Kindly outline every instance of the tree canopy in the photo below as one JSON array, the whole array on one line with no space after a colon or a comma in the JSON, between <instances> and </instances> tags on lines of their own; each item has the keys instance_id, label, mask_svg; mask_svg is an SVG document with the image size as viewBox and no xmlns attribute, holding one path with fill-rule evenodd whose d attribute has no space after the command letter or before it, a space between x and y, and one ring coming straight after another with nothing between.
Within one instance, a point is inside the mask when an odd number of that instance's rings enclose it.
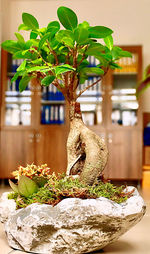
<instances>
[{"instance_id":1,"label":"tree canopy","mask_svg":"<svg viewBox=\"0 0 150 254\"><path fill-rule=\"evenodd\" d=\"M50 85L51 83L59 89L64 95L67 100L76 100L84 91L80 91L80 95L76 95L76 90L79 83L82 84L88 79L88 74L95 74L100 76L100 78L107 72L108 68L114 69L116 68L120 68L116 61L122 57L131 57L130 53L121 49L120 47L113 45L113 38L112 36L113 32L110 28L103 26L91 26L86 20L81 23L78 23L78 18L74 11L66 7L62 6L57 9L58 21L52 21L45 27L40 28L37 19L32 15L28 13L22 13L22 20L23 23L19 25L18 30L15 34L17 40L6 40L1 45L3 49L13 54L13 59L25 59L18 68L16 73L12 79L14 81L21 76L19 87L20 92L26 89L28 82L33 78L40 79L41 85L46 86ZM91 66L88 60L89 55L94 57L100 62L95 67ZM24 30L29 32L30 36L29 40L26 41L19 31Z\"/></svg>"}]
</instances>

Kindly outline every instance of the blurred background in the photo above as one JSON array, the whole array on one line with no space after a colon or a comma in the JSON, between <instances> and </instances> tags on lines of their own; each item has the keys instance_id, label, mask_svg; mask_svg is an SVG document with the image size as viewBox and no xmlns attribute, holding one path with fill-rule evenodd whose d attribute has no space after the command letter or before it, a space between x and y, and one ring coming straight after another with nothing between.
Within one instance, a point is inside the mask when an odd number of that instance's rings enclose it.
<instances>
[{"instance_id":1,"label":"blurred background","mask_svg":"<svg viewBox=\"0 0 150 254\"><path fill-rule=\"evenodd\" d=\"M149 16L150 4L149 0L138 1L136 0L109 0L105 1L93 0L68 0L64 1L54 0L1 0L0 13L0 42L9 39L15 39L14 33L22 22L22 12L26 12L30 13L36 17L41 27L46 26L49 22L57 19L57 8L61 5L69 7L75 11L78 16L80 22L87 20L91 26L98 25L106 26L110 28L114 31L114 44L119 46L126 50L130 51L133 55L132 59L128 58L123 58L119 62L123 69L117 71L110 71L103 80L80 97L81 107L83 114L83 119L87 126L96 132L99 136L103 137L108 147L109 153L109 159L104 173L105 177L110 179L116 183L122 183L133 184L139 187L150 188L150 89L147 89L137 102L135 94L137 84L142 78L143 70L150 62L150 36L149 32L150 22ZM19 166L34 163L38 165L47 163L51 170L57 172L64 172L66 169L66 140L69 129L69 125L67 117L67 106L61 93L51 86L47 88L42 88L35 80L29 84L26 90L21 95L18 90L19 79L10 86L10 81L20 63L20 60L13 60L11 55L1 49L1 74L0 97L0 174L1 185L7 184L7 179L12 177L11 172ZM85 86L98 79L98 76L90 76ZM98 62L91 56L90 61L91 66L95 66ZM21 33L28 39L28 32Z\"/></svg>"}]
</instances>

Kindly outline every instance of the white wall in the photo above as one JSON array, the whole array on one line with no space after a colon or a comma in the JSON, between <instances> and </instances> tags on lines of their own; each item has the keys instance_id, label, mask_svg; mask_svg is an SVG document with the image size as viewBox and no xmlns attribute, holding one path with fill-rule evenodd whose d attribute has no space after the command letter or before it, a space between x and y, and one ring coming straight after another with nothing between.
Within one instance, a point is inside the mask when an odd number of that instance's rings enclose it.
<instances>
[{"instance_id":1,"label":"white wall","mask_svg":"<svg viewBox=\"0 0 150 254\"><path fill-rule=\"evenodd\" d=\"M57 19L57 6L63 5L71 8L77 13L80 22L87 20L92 25L102 25L107 26L114 30L115 44L130 45L140 44L143 45L143 68L150 63L150 0L108 0L104 1L100 0L3 0L3 21L2 40L13 38L18 26L21 22L21 16L22 12L28 12L36 16L41 26L45 26L51 21ZM143 96L142 95L143 101L143 106L142 104L143 111L150 111L150 90L149 88Z\"/></svg>"}]
</instances>

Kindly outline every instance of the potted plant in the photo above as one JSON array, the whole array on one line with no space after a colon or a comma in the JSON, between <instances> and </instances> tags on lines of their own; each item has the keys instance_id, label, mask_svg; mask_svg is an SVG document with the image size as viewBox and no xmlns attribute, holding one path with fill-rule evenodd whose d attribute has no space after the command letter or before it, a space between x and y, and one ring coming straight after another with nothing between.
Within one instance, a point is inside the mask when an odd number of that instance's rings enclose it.
<instances>
[{"instance_id":1,"label":"potted plant","mask_svg":"<svg viewBox=\"0 0 150 254\"><path fill-rule=\"evenodd\" d=\"M25 59L18 68L16 73L12 79L14 81L21 77L19 88L20 92L25 90L30 80L34 78L43 86L48 86L52 84L63 94L68 105L69 110L70 130L67 142L67 152L68 162L66 176L58 176L51 174L47 165L42 165L38 167L34 165L29 165L25 168L21 167L13 174L18 180L18 186L11 181L9 182L14 192L9 194L9 199L7 194L3 194L0 210L1 217L5 224L5 228L10 246L14 248L37 253L87 253L102 248L109 243L115 240L141 219L144 214L145 206L142 199L134 188L118 188L102 180L102 173L106 165L108 154L104 141L98 136L86 127L82 120L80 105L77 100L86 90L98 83L107 72L109 68L113 69L120 68L116 61L122 57L131 57L130 53L116 46L113 46L112 30L103 26L91 26L85 21L79 24L76 14L70 9L66 7L59 7L57 13L59 21L52 21L45 28L40 28L37 19L30 14L24 12L22 15L23 24L19 26L18 30L25 30L30 32L30 38L26 43L21 33L15 33L17 40L8 40L2 43L2 47L9 52L13 54L13 59ZM82 89L82 85L88 78L89 73L99 75L99 79L95 82L87 86ZM88 56L94 56L100 63L95 67L89 66ZM81 84L81 90L77 93L79 84ZM16 210L16 206L23 209ZM60 29L60 23L64 28Z\"/></svg>"}]
</instances>

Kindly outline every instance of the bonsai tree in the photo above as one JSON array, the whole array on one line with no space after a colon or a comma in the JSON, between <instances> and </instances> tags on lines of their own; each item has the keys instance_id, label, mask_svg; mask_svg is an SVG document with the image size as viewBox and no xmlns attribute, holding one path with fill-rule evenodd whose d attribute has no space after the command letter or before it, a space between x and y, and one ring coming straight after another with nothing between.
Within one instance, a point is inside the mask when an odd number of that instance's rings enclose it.
<instances>
[{"instance_id":1,"label":"bonsai tree","mask_svg":"<svg viewBox=\"0 0 150 254\"><path fill-rule=\"evenodd\" d=\"M32 78L36 78L39 83L43 86L48 86L52 83L64 96L69 108L70 131L67 142L67 154L68 160L67 175L79 175L81 181L91 185L97 180L106 165L108 154L107 149L102 139L86 127L82 120L80 105L77 100L84 92L98 83L107 72L109 68L111 69L120 68L116 61L122 57L131 57L130 53L116 46L113 46L113 39L112 35L113 31L109 28L102 26L90 26L87 21L79 23L76 15L71 9L62 6L58 8L57 13L59 21L51 21L46 27L40 28L37 19L29 13L22 13L22 19L23 23L19 26L18 31L24 30L28 31L30 35L30 39L25 41L23 37L19 32L15 33L17 40L7 40L2 43L2 48L11 53L14 59L25 59L18 68L16 73L12 79L14 81L21 77L19 88L20 92L24 91ZM95 74L99 76L96 82L85 87L78 92L78 86L83 84L88 78L88 74ZM94 56L100 63L94 67L91 67L87 57ZM62 30L61 25L64 27Z\"/></svg>"}]
</instances>

